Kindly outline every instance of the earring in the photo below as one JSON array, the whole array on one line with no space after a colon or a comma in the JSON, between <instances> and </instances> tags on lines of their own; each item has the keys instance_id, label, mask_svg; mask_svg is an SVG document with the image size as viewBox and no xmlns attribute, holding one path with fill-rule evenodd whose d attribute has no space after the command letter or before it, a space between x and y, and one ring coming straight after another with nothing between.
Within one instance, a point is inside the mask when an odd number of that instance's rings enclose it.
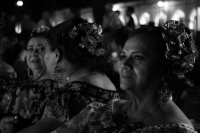
<instances>
[{"instance_id":1,"label":"earring","mask_svg":"<svg viewBox=\"0 0 200 133\"><path fill-rule=\"evenodd\" d=\"M158 103L159 105L163 105L170 99L172 99L172 96L170 90L166 81L167 81L166 76L165 74L161 79L162 83L162 85L163 87L159 90L158 95Z\"/></svg>"},{"instance_id":2,"label":"earring","mask_svg":"<svg viewBox=\"0 0 200 133\"><path fill-rule=\"evenodd\" d=\"M163 88L159 90L159 95L158 93L159 97L158 101L159 105L164 105L170 98L171 100L171 94L170 89L166 86L167 87L163 87Z\"/></svg>"},{"instance_id":3,"label":"earring","mask_svg":"<svg viewBox=\"0 0 200 133\"><path fill-rule=\"evenodd\" d=\"M32 79L33 78L33 74L32 76L31 71L29 67L28 68L27 70L29 79Z\"/></svg>"},{"instance_id":4,"label":"earring","mask_svg":"<svg viewBox=\"0 0 200 133\"><path fill-rule=\"evenodd\" d=\"M62 75L61 70L60 68L57 64L56 62L56 65L54 69L54 80L58 82L59 83L63 82L62 81L62 77L63 73Z\"/></svg>"}]
</instances>

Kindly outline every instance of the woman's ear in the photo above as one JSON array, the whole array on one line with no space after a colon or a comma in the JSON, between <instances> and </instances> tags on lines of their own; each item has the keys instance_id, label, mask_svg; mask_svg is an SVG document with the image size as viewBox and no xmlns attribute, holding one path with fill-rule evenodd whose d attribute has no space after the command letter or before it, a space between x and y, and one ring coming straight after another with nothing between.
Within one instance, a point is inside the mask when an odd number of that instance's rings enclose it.
<instances>
[{"instance_id":1,"label":"woman's ear","mask_svg":"<svg viewBox=\"0 0 200 133\"><path fill-rule=\"evenodd\" d=\"M55 62L57 62L58 63L61 59L61 55L60 50L56 49L55 52Z\"/></svg>"}]
</instances>

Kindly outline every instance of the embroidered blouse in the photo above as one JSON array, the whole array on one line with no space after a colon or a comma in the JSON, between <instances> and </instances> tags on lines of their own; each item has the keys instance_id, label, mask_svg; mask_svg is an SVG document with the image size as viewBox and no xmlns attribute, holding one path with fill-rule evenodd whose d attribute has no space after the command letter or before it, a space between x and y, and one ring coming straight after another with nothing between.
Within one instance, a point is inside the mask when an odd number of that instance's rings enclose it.
<instances>
[{"instance_id":1,"label":"embroidered blouse","mask_svg":"<svg viewBox=\"0 0 200 133\"><path fill-rule=\"evenodd\" d=\"M45 111L42 118L54 118L62 122L66 120L68 121L76 115L83 109L88 105L93 102L97 102L106 103L115 97L118 97L118 93L115 91L107 90L103 88L98 87L94 85L81 81L74 81L67 84L54 93L50 99L48 103L48 106L46 106Z\"/></svg>"},{"instance_id":2,"label":"embroidered blouse","mask_svg":"<svg viewBox=\"0 0 200 133\"><path fill-rule=\"evenodd\" d=\"M28 120L25 122L30 124L28 125L35 123L39 120L40 120L43 114L46 104L49 99L49 95L53 94L53 93L57 87L58 88L57 82L54 81L49 79L45 79L40 81L34 82L26 82L26 83L22 85L6 91L0 104L1 110L4 115L11 114L18 114L21 119L26 120Z\"/></svg>"},{"instance_id":3,"label":"embroidered blouse","mask_svg":"<svg viewBox=\"0 0 200 133\"><path fill-rule=\"evenodd\" d=\"M17 74L15 73L8 73L0 72L0 103L3 99L4 94L5 96L6 91L12 90L12 89L20 84L20 80L18 79L17 78ZM2 109L0 105L0 113L2 113Z\"/></svg>"},{"instance_id":4,"label":"embroidered blouse","mask_svg":"<svg viewBox=\"0 0 200 133\"><path fill-rule=\"evenodd\" d=\"M123 133L173 133L198 133L188 125L182 124L170 124L153 126L149 127L145 127L141 129L138 129L133 126L127 119L127 117L122 117L125 115L122 115L118 118L120 119L119 123L115 123L111 117L112 113L111 111L112 105L110 101L107 105L101 103L95 102L96 103L92 103L83 110L77 115L54 131L50 132L53 133Z\"/></svg>"}]
</instances>

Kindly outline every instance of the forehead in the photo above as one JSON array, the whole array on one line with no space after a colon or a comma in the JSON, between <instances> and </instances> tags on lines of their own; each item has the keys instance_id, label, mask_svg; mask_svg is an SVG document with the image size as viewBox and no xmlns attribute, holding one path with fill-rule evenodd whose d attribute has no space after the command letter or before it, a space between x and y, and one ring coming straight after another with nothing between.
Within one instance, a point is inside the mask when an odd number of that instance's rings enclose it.
<instances>
[{"instance_id":1,"label":"forehead","mask_svg":"<svg viewBox=\"0 0 200 133\"><path fill-rule=\"evenodd\" d=\"M35 46L40 45L44 45L48 44L47 40L45 38L39 37L33 37L35 38L31 38L28 43L28 46Z\"/></svg>"},{"instance_id":2,"label":"forehead","mask_svg":"<svg viewBox=\"0 0 200 133\"><path fill-rule=\"evenodd\" d=\"M151 54L155 53L155 51L153 47L154 47L150 40L147 36L141 35L138 35L134 36L128 39L123 49L124 52L136 52L134 51L140 52L147 55L153 55Z\"/></svg>"}]
</instances>

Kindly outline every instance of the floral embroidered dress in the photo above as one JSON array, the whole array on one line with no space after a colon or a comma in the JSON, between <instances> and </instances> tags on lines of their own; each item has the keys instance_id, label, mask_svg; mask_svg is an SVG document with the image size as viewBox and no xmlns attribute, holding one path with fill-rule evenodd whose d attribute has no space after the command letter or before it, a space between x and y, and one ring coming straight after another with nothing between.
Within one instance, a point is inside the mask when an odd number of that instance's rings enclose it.
<instances>
[{"instance_id":1,"label":"floral embroidered dress","mask_svg":"<svg viewBox=\"0 0 200 133\"><path fill-rule=\"evenodd\" d=\"M57 82L54 81L49 79L45 79L40 81L35 82L33 81L31 82L29 81L22 85L15 88L15 89L7 91L3 97L4 97L0 104L1 107L4 114L4 115L11 114L18 114L20 118L20 120L26 120L26 124L30 126L31 124L35 123L39 120L40 120L44 112L44 109L49 99L49 96L53 94L58 87L58 86Z\"/></svg>"},{"instance_id":2,"label":"floral embroidered dress","mask_svg":"<svg viewBox=\"0 0 200 133\"><path fill-rule=\"evenodd\" d=\"M8 73L0 72L0 102L2 101L6 92L10 90L14 90L12 89L20 84L20 80L18 79L17 78L17 74L15 73ZM0 113L2 113L2 109L0 105Z\"/></svg>"},{"instance_id":3,"label":"floral embroidered dress","mask_svg":"<svg viewBox=\"0 0 200 133\"><path fill-rule=\"evenodd\" d=\"M180 124L170 124L162 125L147 127L140 129L135 126L128 120L127 115L122 114L117 117L117 122L113 120L111 109L112 111L112 108L113 102L110 102L106 105L101 103L95 102L96 103L92 103L83 110L77 115L54 131L50 132L53 133L198 133L188 125Z\"/></svg>"},{"instance_id":4,"label":"floral embroidered dress","mask_svg":"<svg viewBox=\"0 0 200 133\"><path fill-rule=\"evenodd\" d=\"M118 97L118 93L116 91L112 91L104 89L88 83L81 81L74 81L67 84L61 88L53 95L52 95L51 99L45 109L45 111L43 117L44 118L54 118L62 122L66 120L67 121L68 121L77 114L88 105L93 102L97 102L106 103L115 97Z\"/></svg>"}]
</instances>

